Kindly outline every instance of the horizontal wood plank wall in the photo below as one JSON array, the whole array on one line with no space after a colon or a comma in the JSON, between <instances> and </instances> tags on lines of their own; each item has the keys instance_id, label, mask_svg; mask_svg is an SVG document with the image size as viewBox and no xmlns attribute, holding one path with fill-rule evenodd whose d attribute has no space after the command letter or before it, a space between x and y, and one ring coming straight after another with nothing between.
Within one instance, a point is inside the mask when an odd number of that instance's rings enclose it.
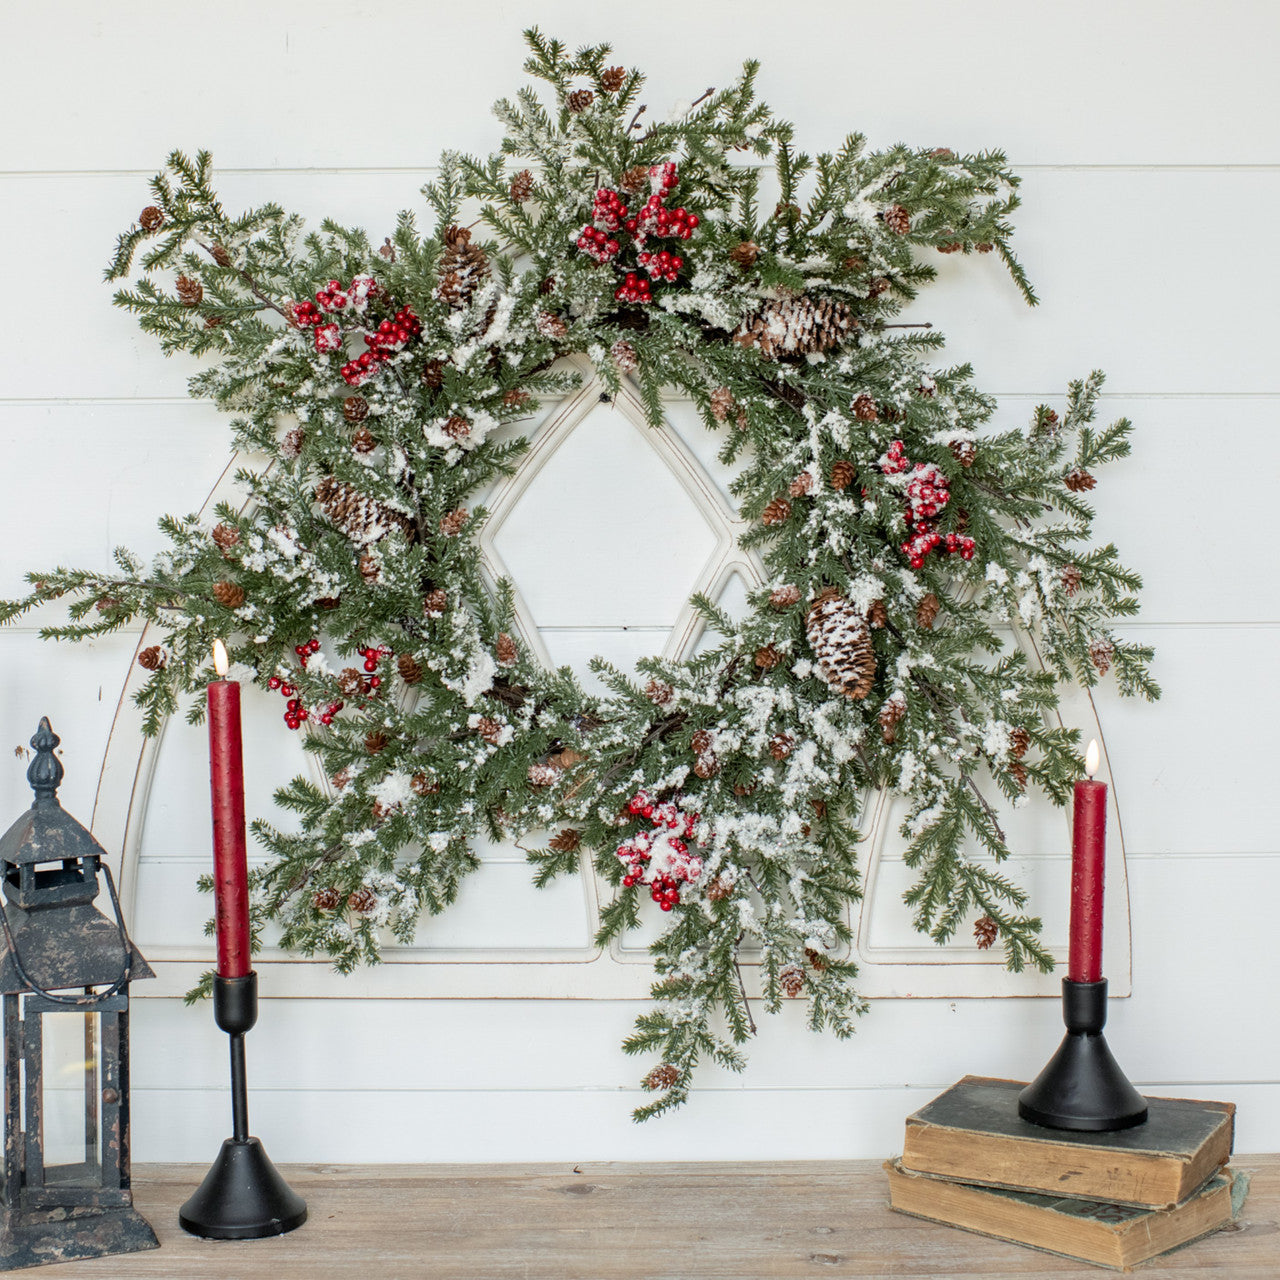
<instances>
[{"instance_id":1,"label":"horizontal wood plank wall","mask_svg":"<svg viewBox=\"0 0 1280 1280\"><path fill-rule=\"evenodd\" d=\"M641 18L546 0L537 20L572 44L612 38L624 59L650 68L652 110L726 80L746 56L764 57L761 92L797 124L805 147L834 146L849 127L888 142L1005 148L1025 179L1019 246L1044 304L1028 313L990 259L939 259L944 278L915 308L949 334L948 359L973 361L981 387L1001 395L1000 422L1011 426L1093 366L1109 372L1105 413L1135 420L1135 456L1102 474L1098 527L1147 578L1143 615L1124 629L1156 644L1165 700L1155 709L1102 694L1099 707L1122 800L1133 912L1133 998L1113 1007L1111 1040L1144 1090L1236 1100L1242 1151L1280 1149L1280 1002L1273 979L1280 854L1272 811L1280 623L1266 486L1280 473L1277 266L1263 215L1280 201L1280 168L1271 127L1279 101L1269 62L1280 35L1280 11L1246 0L1219 4L915 0L882 7L802 0L780 21L776 5L692 6L654 0ZM53 563L106 566L112 545L157 550L156 517L195 509L226 464L228 432L218 413L185 399L186 357L166 361L111 303L99 276L116 234L146 202L146 180L172 146L213 148L228 207L269 200L388 233L444 146L485 152L499 137L488 105L520 83L519 18L492 0L454 7L320 0L169 6L65 0L8 15L5 41L16 52L0 97L10 128L0 149L0 235L17 253L0 375L0 594L18 591L23 570ZM894 1151L904 1115L965 1071L1024 1076L1039 1068L1060 1034L1051 1001L879 1001L850 1044L807 1036L799 1008L766 1020L744 1076L708 1073L685 1114L637 1129L628 1120L640 1067L617 1050L638 1006L628 1001L323 1001L270 999L251 1045L255 1123L277 1159L346 1161L864 1157ZM0 743L9 757L46 713L66 739L66 807L87 818L119 687L135 641L128 634L71 649L43 645L28 627L0 631ZM204 1159L225 1130L224 1051L206 1010L166 999L140 1002L135 1020L136 1158ZM155 849L145 931L155 932L196 869L188 849ZM19 762L0 770L0 825L28 802ZM532 946L545 943L531 890L523 923ZM519 893L520 868L497 859L490 872ZM197 794L190 821L205 838Z\"/></svg>"}]
</instances>

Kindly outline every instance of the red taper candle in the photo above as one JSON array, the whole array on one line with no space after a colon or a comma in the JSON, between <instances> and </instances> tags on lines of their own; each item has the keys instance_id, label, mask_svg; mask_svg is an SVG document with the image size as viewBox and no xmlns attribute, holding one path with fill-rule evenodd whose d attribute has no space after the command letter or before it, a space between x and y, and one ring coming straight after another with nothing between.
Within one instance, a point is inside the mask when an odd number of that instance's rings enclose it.
<instances>
[{"instance_id":1,"label":"red taper candle","mask_svg":"<svg viewBox=\"0 0 1280 1280\"><path fill-rule=\"evenodd\" d=\"M1074 794L1071 899L1068 980L1081 983L1095 983L1102 979L1102 955L1107 785L1092 778L1099 765L1099 748L1096 740L1091 740L1086 755L1086 778L1075 782Z\"/></svg>"},{"instance_id":2,"label":"red taper candle","mask_svg":"<svg viewBox=\"0 0 1280 1280\"><path fill-rule=\"evenodd\" d=\"M217 973L222 978L242 978L251 971L247 859L240 698L240 683L225 679L228 668L227 652L220 639L214 641L214 663L219 679L207 685L214 860Z\"/></svg>"}]
</instances>

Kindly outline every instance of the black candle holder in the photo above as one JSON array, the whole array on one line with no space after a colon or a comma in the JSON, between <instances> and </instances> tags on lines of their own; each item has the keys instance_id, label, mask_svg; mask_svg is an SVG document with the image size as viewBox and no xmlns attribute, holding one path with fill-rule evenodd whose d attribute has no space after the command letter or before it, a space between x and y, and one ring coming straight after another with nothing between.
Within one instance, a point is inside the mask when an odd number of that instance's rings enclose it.
<instances>
[{"instance_id":1,"label":"black candle holder","mask_svg":"<svg viewBox=\"0 0 1280 1280\"><path fill-rule=\"evenodd\" d=\"M1085 1132L1105 1132L1130 1128L1147 1120L1147 1104L1118 1066L1102 1033L1107 1013L1107 980L1085 983L1062 979L1063 1020L1068 1031L1056 1053L1037 1078L1021 1092L1018 1104L1020 1117L1047 1128Z\"/></svg>"},{"instance_id":2,"label":"black candle holder","mask_svg":"<svg viewBox=\"0 0 1280 1280\"><path fill-rule=\"evenodd\" d=\"M288 1233L305 1223L308 1208L274 1167L258 1138L249 1136L244 1036L257 1021L257 974L252 972L241 978L214 977L215 1023L230 1036L233 1136L225 1140L219 1154L202 1183L179 1211L180 1226L196 1236L213 1239L255 1239Z\"/></svg>"}]
</instances>

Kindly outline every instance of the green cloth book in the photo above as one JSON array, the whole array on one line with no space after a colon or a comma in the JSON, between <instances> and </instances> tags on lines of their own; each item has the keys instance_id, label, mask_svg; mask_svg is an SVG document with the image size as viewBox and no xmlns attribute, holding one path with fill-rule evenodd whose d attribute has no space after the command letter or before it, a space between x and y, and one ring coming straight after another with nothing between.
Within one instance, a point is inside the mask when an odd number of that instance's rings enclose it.
<instances>
[{"instance_id":1,"label":"green cloth book","mask_svg":"<svg viewBox=\"0 0 1280 1280\"><path fill-rule=\"evenodd\" d=\"M1233 1145L1235 1107L1231 1103L1148 1097L1149 1115L1145 1124L1110 1133L1083 1133L1045 1128L1023 1120L1017 1113L1018 1096L1025 1086L1022 1082L967 1076L907 1119L902 1160L903 1169L978 1184L1150 1208L1172 1207L1195 1193L1229 1158Z\"/></svg>"},{"instance_id":2,"label":"green cloth book","mask_svg":"<svg viewBox=\"0 0 1280 1280\"><path fill-rule=\"evenodd\" d=\"M961 1183L905 1170L897 1160L884 1165L889 1179L891 1208L899 1212L1122 1271L1216 1231L1237 1217L1247 1192L1247 1176L1225 1168L1188 1199L1172 1208L1154 1209Z\"/></svg>"}]
</instances>

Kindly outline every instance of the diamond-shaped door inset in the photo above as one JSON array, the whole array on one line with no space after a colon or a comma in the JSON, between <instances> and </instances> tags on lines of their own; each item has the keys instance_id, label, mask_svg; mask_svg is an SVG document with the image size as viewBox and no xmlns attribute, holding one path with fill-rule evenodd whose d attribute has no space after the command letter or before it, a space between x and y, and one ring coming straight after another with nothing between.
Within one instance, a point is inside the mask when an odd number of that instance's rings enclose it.
<instances>
[{"instance_id":1,"label":"diamond-shaped door inset","mask_svg":"<svg viewBox=\"0 0 1280 1280\"><path fill-rule=\"evenodd\" d=\"M611 401L602 401L600 385L591 382L545 422L518 471L494 492L482 545L487 568L496 577L509 577L516 591L518 626L548 664L572 666L585 680L589 658L597 653L628 671L639 657L654 654L676 657L688 652L701 629L688 600L697 590L716 595L728 572L735 570L758 582L758 570L737 551L736 537L741 521L675 430L648 426L638 401L626 390Z\"/></svg>"}]
</instances>

